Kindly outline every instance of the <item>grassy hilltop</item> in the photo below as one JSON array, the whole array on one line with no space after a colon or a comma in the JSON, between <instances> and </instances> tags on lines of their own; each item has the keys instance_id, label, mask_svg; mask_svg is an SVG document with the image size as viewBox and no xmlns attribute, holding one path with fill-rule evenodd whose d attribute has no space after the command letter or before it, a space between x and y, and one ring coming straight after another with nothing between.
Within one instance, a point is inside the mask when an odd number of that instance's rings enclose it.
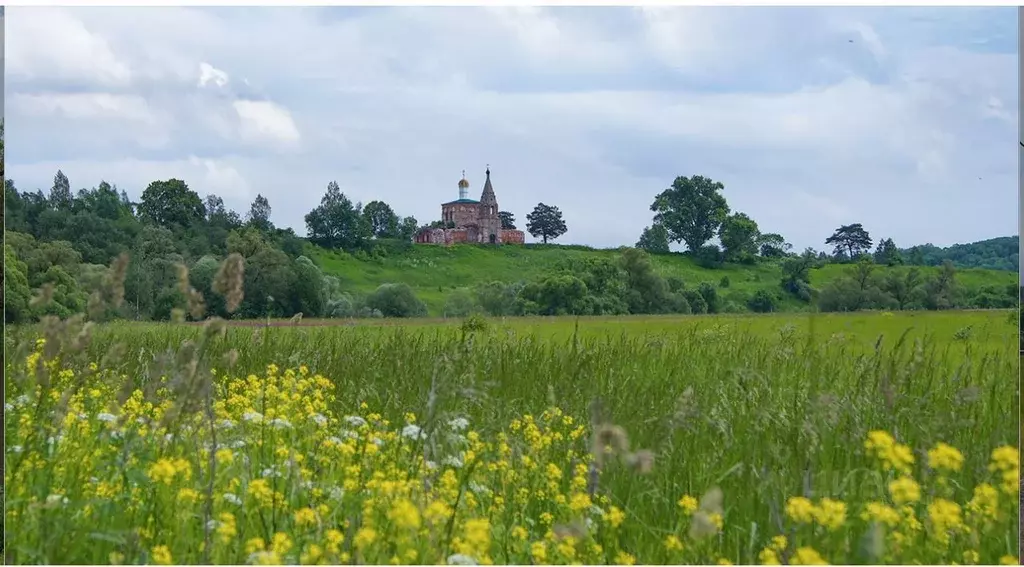
<instances>
[{"instance_id":1,"label":"grassy hilltop","mask_svg":"<svg viewBox=\"0 0 1024 567\"><path fill-rule=\"evenodd\" d=\"M368 294L384 283L403 283L409 285L426 305L431 315L440 316L448 294L459 288L466 288L492 281L507 283L535 280L560 269L567 261L589 259L615 260L620 250L553 245L501 246L458 245L449 247L422 245L384 256L359 258L344 252L309 246L307 252L326 274L338 278L344 290L361 295ZM682 254L651 255L656 272L663 277L680 277L691 290L705 282L718 287L722 298L741 305L758 290L780 291L781 263L761 263L753 265L728 264L712 269L701 267L691 258ZM959 268L956 279L968 296L987 285L1002 288L1018 284L1016 272L975 268ZM853 267L843 264L829 264L811 270L811 285L819 287L845 275ZM806 308L806 304L787 296L780 305L780 310L798 310ZM882 275L891 270L907 270L901 267L876 266L877 272ZM936 274L939 267L918 267L924 276ZM728 287L720 288L724 277L729 281Z\"/></svg>"}]
</instances>

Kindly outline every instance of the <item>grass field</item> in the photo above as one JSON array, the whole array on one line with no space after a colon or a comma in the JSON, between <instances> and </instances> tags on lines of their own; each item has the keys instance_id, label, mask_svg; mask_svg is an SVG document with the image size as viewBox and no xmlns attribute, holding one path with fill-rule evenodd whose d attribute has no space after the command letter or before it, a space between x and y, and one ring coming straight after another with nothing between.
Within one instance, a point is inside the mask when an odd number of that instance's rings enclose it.
<instances>
[{"instance_id":1,"label":"grass field","mask_svg":"<svg viewBox=\"0 0 1024 567\"><path fill-rule=\"evenodd\" d=\"M431 315L441 315L447 294L455 289L493 281L509 282L532 281L553 272L566 260L599 259L615 260L620 251L554 246L509 246L497 247L468 245L445 247L420 245L384 258L360 260L349 254L310 247L309 252L326 274L337 277L346 291L366 295L385 283L405 283L412 287L419 298L425 302ZM728 265L713 270L700 267L690 258L680 254L652 255L652 261L659 275L681 277L689 288L695 288L704 282L718 286L724 276L730 279L730 287L719 290L724 299L744 305L747 299L760 288L777 291L782 274L779 266L774 264L744 265ZM962 287L972 290L988 285L1004 287L1017 284L1018 278L1015 272L978 269L960 269L957 276ZM818 287L843 276L850 267L845 265L828 265L811 271L811 284ZM787 298L780 308L791 310L806 309L806 304ZM938 268L920 268L926 274L934 273ZM890 269L880 265L878 271Z\"/></svg>"},{"instance_id":2,"label":"grass field","mask_svg":"<svg viewBox=\"0 0 1024 567\"><path fill-rule=\"evenodd\" d=\"M1002 311L944 313L496 320L473 330L451 321L257 328L232 326L215 333L195 325L99 325L84 342L78 328L50 332L45 345L36 346L37 328L8 332L5 369L7 457L6 552L16 563L198 562L523 563L1016 563L1019 495L1017 330Z\"/></svg>"}]
</instances>

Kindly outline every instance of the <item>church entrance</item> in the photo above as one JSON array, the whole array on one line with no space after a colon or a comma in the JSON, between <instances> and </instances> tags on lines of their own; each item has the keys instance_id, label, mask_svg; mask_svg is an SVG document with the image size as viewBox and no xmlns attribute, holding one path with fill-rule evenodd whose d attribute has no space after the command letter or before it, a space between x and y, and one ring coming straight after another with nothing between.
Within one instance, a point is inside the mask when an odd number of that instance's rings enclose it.
<instances>
[{"instance_id":1,"label":"church entrance","mask_svg":"<svg viewBox=\"0 0 1024 567\"><path fill-rule=\"evenodd\" d=\"M491 235L490 233L489 240L490 244L495 244L496 242L496 235L492 233Z\"/></svg>"}]
</instances>

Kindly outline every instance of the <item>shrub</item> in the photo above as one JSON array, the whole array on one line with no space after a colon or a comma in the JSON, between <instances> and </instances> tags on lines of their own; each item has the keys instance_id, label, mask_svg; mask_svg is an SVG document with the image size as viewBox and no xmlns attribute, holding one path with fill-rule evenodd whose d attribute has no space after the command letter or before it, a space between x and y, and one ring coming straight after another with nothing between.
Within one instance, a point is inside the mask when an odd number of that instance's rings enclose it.
<instances>
[{"instance_id":1,"label":"shrub","mask_svg":"<svg viewBox=\"0 0 1024 567\"><path fill-rule=\"evenodd\" d=\"M378 311L385 317L419 317L424 316L428 313L425 304L415 296L414 291L405 283L390 283L381 285L367 298L366 305L369 309Z\"/></svg>"},{"instance_id":2,"label":"shrub","mask_svg":"<svg viewBox=\"0 0 1024 567\"><path fill-rule=\"evenodd\" d=\"M775 311L777 304L777 299L775 295L766 289L759 290L748 300L747 305L750 310L759 313L769 313Z\"/></svg>"}]
</instances>

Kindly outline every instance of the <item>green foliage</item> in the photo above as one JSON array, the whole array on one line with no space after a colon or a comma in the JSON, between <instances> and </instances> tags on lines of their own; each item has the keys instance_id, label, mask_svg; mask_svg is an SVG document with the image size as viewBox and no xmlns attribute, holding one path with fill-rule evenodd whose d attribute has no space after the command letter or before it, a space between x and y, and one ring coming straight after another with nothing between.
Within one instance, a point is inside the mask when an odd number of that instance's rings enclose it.
<instances>
[{"instance_id":1,"label":"green foliage","mask_svg":"<svg viewBox=\"0 0 1024 567\"><path fill-rule=\"evenodd\" d=\"M396 238L399 234L399 218L388 204L378 200L367 203L363 208L362 214L372 236L379 238Z\"/></svg>"},{"instance_id":2,"label":"green foliage","mask_svg":"<svg viewBox=\"0 0 1024 567\"><path fill-rule=\"evenodd\" d=\"M760 289L748 300L747 305L751 311L759 313L766 313L775 312L777 305L777 298L775 294L766 289Z\"/></svg>"},{"instance_id":3,"label":"green foliage","mask_svg":"<svg viewBox=\"0 0 1024 567\"><path fill-rule=\"evenodd\" d=\"M1010 236L991 239L967 244L956 244L946 248L942 248L929 244L917 246L901 251L908 264L923 266L939 266L948 259L956 268L982 268L994 270L1019 271L1019 236Z\"/></svg>"},{"instance_id":4,"label":"green foliage","mask_svg":"<svg viewBox=\"0 0 1024 567\"><path fill-rule=\"evenodd\" d=\"M27 264L19 260L13 247L5 242L4 249L4 303L5 323L19 323L30 319L29 304L31 297L31 289L29 285Z\"/></svg>"},{"instance_id":5,"label":"green foliage","mask_svg":"<svg viewBox=\"0 0 1024 567\"><path fill-rule=\"evenodd\" d=\"M479 308L472 290L465 288L460 288L449 293L444 308L443 313L444 317L466 317L476 312Z\"/></svg>"},{"instance_id":6,"label":"green foliage","mask_svg":"<svg viewBox=\"0 0 1024 567\"><path fill-rule=\"evenodd\" d=\"M501 222L501 228L507 230L516 230L515 218L512 212L506 211L501 211L500 210L498 214Z\"/></svg>"},{"instance_id":7,"label":"green foliage","mask_svg":"<svg viewBox=\"0 0 1024 567\"><path fill-rule=\"evenodd\" d=\"M652 254L665 254L670 252L669 235L663 224L655 223L644 229L639 240L635 247Z\"/></svg>"},{"instance_id":8,"label":"green foliage","mask_svg":"<svg viewBox=\"0 0 1024 567\"><path fill-rule=\"evenodd\" d=\"M725 189L723 184L702 176L697 175L688 178L680 176L674 180L672 186L656 196L650 210L655 212L654 221L666 228L671 241L685 243L689 251L695 252L716 234L729 213L729 209L725 198L720 192Z\"/></svg>"},{"instance_id":9,"label":"green foliage","mask_svg":"<svg viewBox=\"0 0 1024 567\"><path fill-rule=\"evenodd\" d=\"M371 228L359 210L348 197L342 193L337 183L333 181L328 184L327 191L321 200L321 204L306 215L305 219L310 242L326 248L336 248L348 251L360 250L371 234Z\"/></svg>"},{"instance_id":10,"label":"green foliage","mask_svg":"<svg viewBox=\"0 0 1024 567\"><path fill-rule=\"evenodd\" d=\"M887 238L880 241L874 255L874 261L879 264L891 266L904 264L902 254L891 238Z\"/></svg>"},{"instance_id":11,"label":"green foliage","mask_svg":"<svg viewBox=\"0 0 1024 567\"><path fill-rule=\"evenodd\" d=\"M757 223L746 214L738 212L725 218L720 228L719 235L723 250L723 256L726 261L739 262L752 262L758 251L758 243L760 232Z\"/></svg>"},{"instance_id":12,"label":"green foliage","mask_svg":"<svg viewBox=\"0 0 1024 567\"><path fill-rule=\"evenodd\" d=\"M843 225L836 229L833 235L829 237L825 240L825 244L834 246L835 250L835 254L837 258L845 258L851 260L855 259L857 256L870 250L872 241L868 233L859 222L849 225Z\"/></svg>"},{"instance_id":13,"label":"green foliage","mask_svg":"<svg viewBox=\"0 0 1024 567\"><path fill-rule=\"evenodd\" d=\"M527 230L532 236L542 238L543 243L547 244L549 240L556 239L567 231L567 226L562 217L561 211L555 206L539 203L530 214L526 214L527 222L526 226Z\"/></svg>"},{"instance_id":14,"label":"green foliage","mask_svg":"<svg viewBox=\"0 0 1024 567\"><path fill-rule=\"evenodd\" d=\"M366 299L366 304L370 309L378 311L385 317L421 317L427 314L426 306L416 296L411 288L405 284L382 284Z\"/></svg>"},{"instance_id":15,"label":"green foliage","mask_svg":"<svg viewBox=\"0 0 1024 567\"><path fill-rule=\"evenodd\" d=\"M190 189L184 181L177 179L171 179L164 181L154 181L144 190L138 208L139 212L142 217L166 228L183 228L188 227L205 218L206 213L203 201L195 192Z\"/></svg>"}]
</instances>

